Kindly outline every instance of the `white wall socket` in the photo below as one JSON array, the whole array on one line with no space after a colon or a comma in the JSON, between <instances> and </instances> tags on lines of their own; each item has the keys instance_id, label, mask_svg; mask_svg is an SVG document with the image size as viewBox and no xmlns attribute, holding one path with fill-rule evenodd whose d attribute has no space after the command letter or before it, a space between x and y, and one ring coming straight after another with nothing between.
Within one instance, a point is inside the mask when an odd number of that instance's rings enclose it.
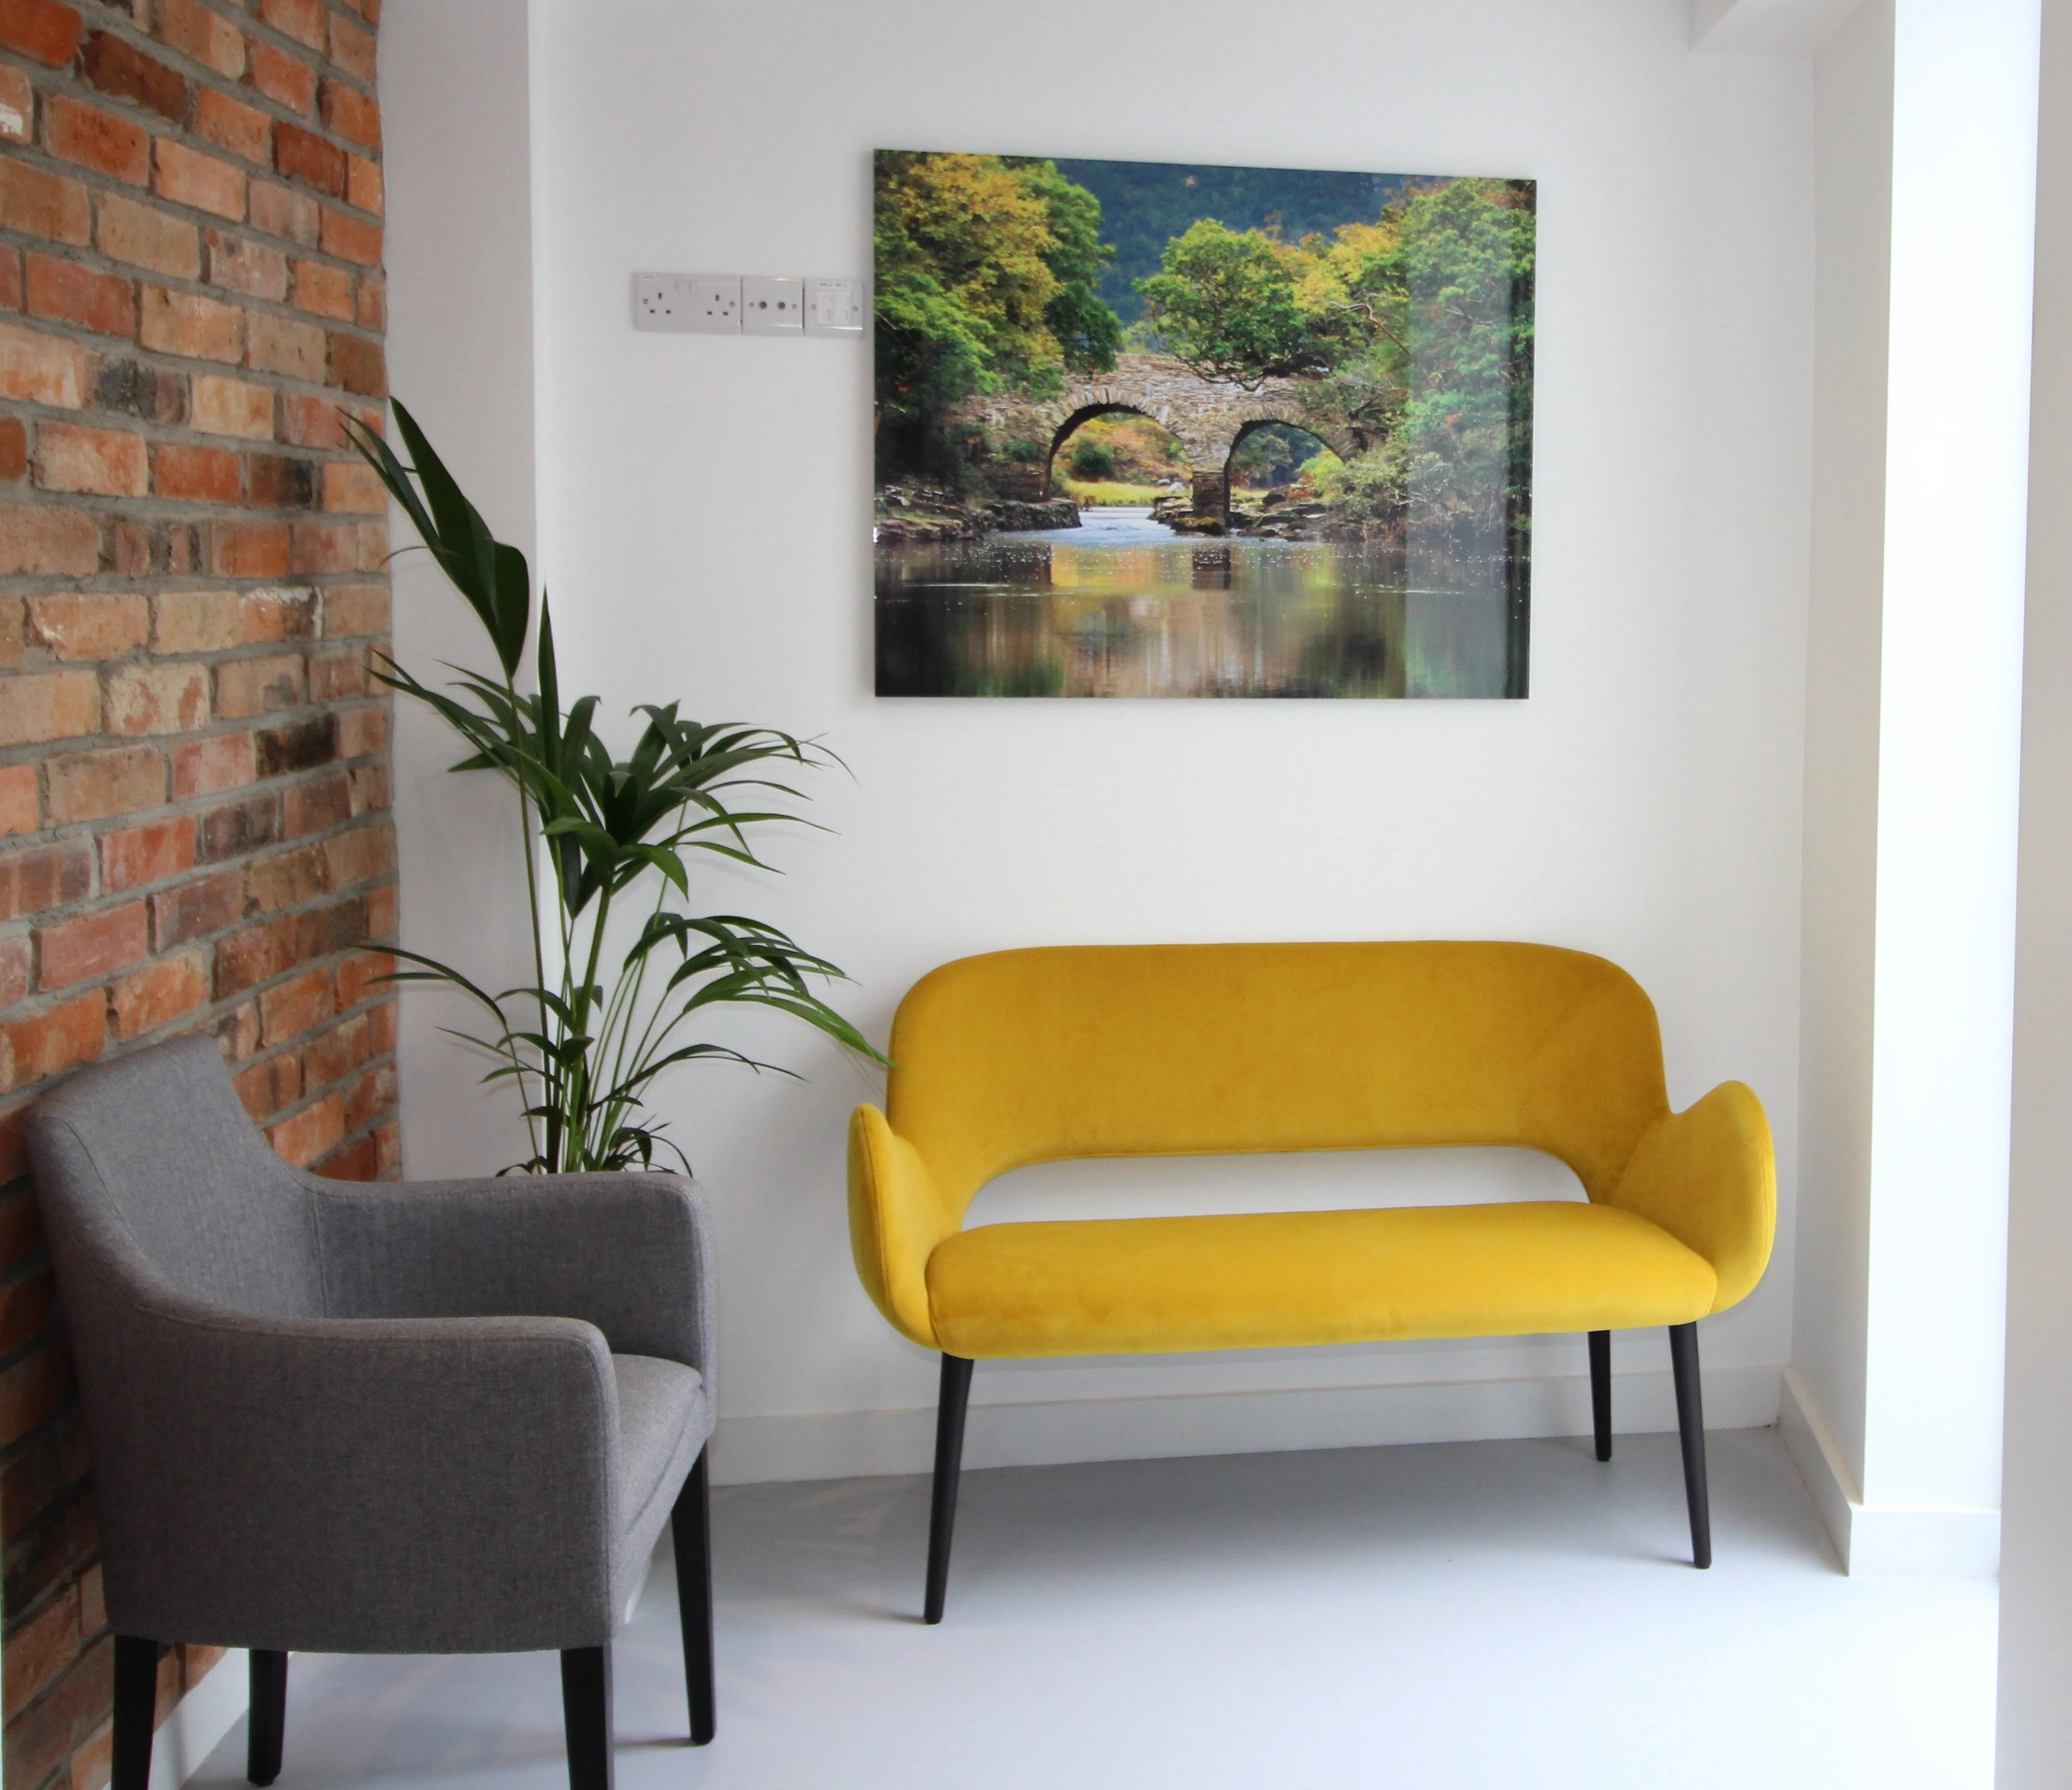
<instances>
[{"instance_id":1,"label":"white wall socket","mask_svg":"<svg viewBox=\"0 0 2072 1790\"><path fill-rule=\"evenodd\" d=\"M864 284L860 279L831 278L808 278L804 282L804 327L810 335L861 335L865 327Z\"/></svg>"},{"instance_id":2,"label":"white wall socket","mask_svg":"<svg viewBox=\"0 0 2072 1790\"><path fill-rule=\"evenodd\" d=\"M794 277L744 276L741 282L742 330L748 333L791 333L803 328L803 281Z\"/></svg>"},{"instance_id":3,"label":"white wall socket","mask_svg":"<svg viewBox=\"0 0 2072 1790\"><path fill-rule=\"evenodd\" d=\"M742 281L738 276L652 273L635 273L634 283L634 326L639 330L680 333L739 333L742 329Z\"/></svg>"}]
</instances>

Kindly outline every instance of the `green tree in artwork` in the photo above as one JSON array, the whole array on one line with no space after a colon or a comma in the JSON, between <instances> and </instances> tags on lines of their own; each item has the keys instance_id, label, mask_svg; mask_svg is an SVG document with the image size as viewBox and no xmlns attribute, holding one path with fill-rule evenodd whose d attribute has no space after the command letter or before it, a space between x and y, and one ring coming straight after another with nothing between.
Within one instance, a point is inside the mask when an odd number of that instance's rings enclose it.
<instances>
[{"instance_id":1,"label":"green tree in artwork","mask_svg":"<svg viewBox=\"0 0 2072 1790\"><path fill-rule=\"evenodd\" d=\"M1040 395L1061 388L1065 372L1095 372L1112 365L1121 326L1097 294L1098 277L1110 252L1100 241L1099 202L1059 174L1052 163L1033 158L882 151L875 157L876 377L881 471L902 466L939 473L953 470L956 446L940 434L944 412L964 397L1013 385Z\"/></svg>"}]
</instances>

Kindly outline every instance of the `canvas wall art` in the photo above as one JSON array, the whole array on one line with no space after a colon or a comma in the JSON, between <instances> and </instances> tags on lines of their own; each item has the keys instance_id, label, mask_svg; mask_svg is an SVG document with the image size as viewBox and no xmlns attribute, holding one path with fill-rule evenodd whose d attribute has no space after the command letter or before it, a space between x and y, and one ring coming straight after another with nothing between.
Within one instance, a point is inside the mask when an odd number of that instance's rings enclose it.
<instances>
[{"instance_id":1,"label":"canvas wall art","mask_svg":"<svg viewBox=\"0 0 2072 1790\"><path fill-rule=\"evenodd\" d=\"M883 150L874 154L875 687L885 696L1518 698L1529 688L1535 191L1531 180L1314 171Z\"/></svg>"}]
</instances>

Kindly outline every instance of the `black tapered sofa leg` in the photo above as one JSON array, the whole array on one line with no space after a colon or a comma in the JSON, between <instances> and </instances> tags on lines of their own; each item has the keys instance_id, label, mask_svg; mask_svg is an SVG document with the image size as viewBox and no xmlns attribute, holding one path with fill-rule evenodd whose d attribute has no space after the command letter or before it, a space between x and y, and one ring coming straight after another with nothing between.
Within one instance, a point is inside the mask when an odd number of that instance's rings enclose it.
<instances>
[{"instance_id":1,"label":"black tapered sofa leg","mask_svg":"<svg viewBox=\"0 0 2072 1790\"><path fill-rule=\"evenodd\" d=\"M703 1746L714 1739L716 1723L708 1447L701 1450L672 1509L672 1529L692 1745Z\"/></svg>"},{"instance_id":2,"label":"black tapered sofa leg","mask_svg":"<svg viewBox=\"0 0 2072 1790\"><path fill-rule=\"evenodd\" d=\"M1695 1567L1703 1570L1711 1566L1712 1554L1704 1435L1696 1323L1668 1327Z\"/></svg>"},{"instance_id":3,"label":"black tapered sofa leg","mask_svg":"<svg viewBox=\"0 0 2072 1790\"><path fill-rule=\"evenodd\" d=\"M966 1412L974 1361L946 1353L942 1357L924 1614L925 1623L938 1624L943 1618L960 1478Z\"/></svg>"},{"instance_id":4,"label":"black tapered sofa leg","mask_svg":"<svg viewBox=\"0 0 2072 1790\"><path fill-rule=\"evenodd\" d=\"M1588 1332L1589 1353L1596 1457L1600 1463L1610 1461L1613 1453L1610 1351L1611 1332L1606 1330Z\"/></svg>"},{"instance_id":5,"label":"black tapered sofa leg","mask_svg":"<svg viewBox=\"0 0 2072 1790\"><path fill-rule=\"evenodd\" d=\"M608 1645L563 1650L561 1656L566 1751L570 1790L614 1790L610 1649Z\"/></svg>"},{"instance_id":6,"label":"black tapered sofa leg","mask_svg":"<svg viewBox=\"0 0 2072 1790\"><path fill-rule=\"evenodd\" d=\"M111 1790L148 1790L154 1724L158 1669L162 1648L157 1641L118 1634L114 1640Z\"/></svg>"},{"instance_id":7,"label":"black tapered sofa leg","mask_svg":"<svg viewBox=\"0 0 2072 1790\"><path fill-rule=\"evenodd\" d=\"M248 1780L255 1786L269 1786L276 1781L282 1767L284 1743L288 1657L286 1652L253 1648L249 1652L249 1711L248 1724Z\"/></svg>"}]
</instances>

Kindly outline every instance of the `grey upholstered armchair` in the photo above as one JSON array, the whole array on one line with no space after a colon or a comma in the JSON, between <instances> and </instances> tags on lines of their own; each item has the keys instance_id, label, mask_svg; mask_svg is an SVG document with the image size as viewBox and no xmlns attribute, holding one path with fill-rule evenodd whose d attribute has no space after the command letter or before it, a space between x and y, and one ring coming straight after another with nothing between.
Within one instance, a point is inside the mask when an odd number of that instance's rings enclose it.
<instances>
[{"instance_id":1,"label":"grey upholstered armchair","mask_svg":"<svg viewBox=\"0 0 2072 1790\"><path fill-rule=\"evenodd\" d=\"M248 1120L214 1042L200 1037L154 1048L86 1071L44 1098L31 1119L32 1161L92 1439L108 1614L117 1636L113 1790L146 1790L159 1648L176 1640L251 1648L250 1777L267 1784L280 1769L288 1651L417 1653L559 1649L573 1790L608 1790L612 1781L610 1644L666 1520L672 1517L693 1743L714 1732L705 1442L713 1426L712 1253L705 1214L685 1182L660 1176L616 1175L379 1184L327 1181L282 1161Z\"/></svg>"}]
</instances>

